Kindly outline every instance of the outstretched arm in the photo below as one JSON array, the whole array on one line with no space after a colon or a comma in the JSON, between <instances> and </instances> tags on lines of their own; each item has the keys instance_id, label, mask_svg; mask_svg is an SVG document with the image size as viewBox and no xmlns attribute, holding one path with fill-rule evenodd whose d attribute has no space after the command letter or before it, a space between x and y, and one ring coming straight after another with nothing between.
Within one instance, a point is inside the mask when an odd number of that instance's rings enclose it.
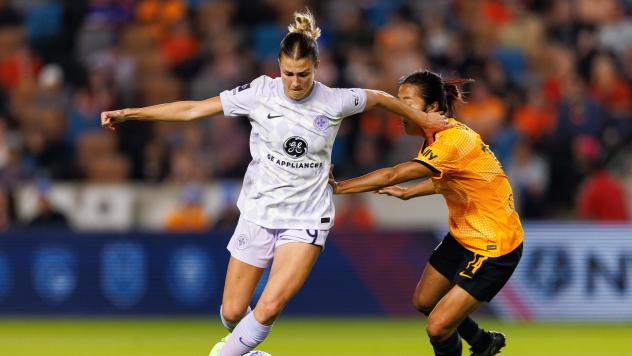
<instances>
[{"instance_id":1,"label":"outstretched arm","mask_svg":"<svg viewBox=\"0 0 632 356\"><path fill-rule=\"evenodd\" d=\"M393 167L380 169L360 177L354 178L340 182L336 182L332 175L330 174L329 184L331 185L335 194L357 193L361 192L374 191L386 187L412 180L430 176L432 173L427 167L415 162L406 162Z\"/></svg>"},{"instance_id":2,"label":"outstretched arm","mask_svg":"<svg viewBox=\"0 0 632 356\"><path fill-rule=\"evenodd\" d=\"M367 102L365 107L365 111L369 110L375 107L379 107L396 114L404 116L412 121L420 127L430 130L443 130L452 127L447 118L440 112L427 113L413 108L405 103L401 100L385 92L376 90L365 89L367 97Z\"/></svg>"},{"instance_id":3,"label":"outstretched arm","mask_svg":"<svg viewBox=\"0 0 632 356\"><path fill-rule=\"evenodd\" d=\"M120 110L101 112L101 125L105 128L113 130L115 125L130 120L155 121L189 121L214 115L222 112L222 106L219 95L209 99L198 101L180 101L139 108L128 108Z\"/></svg>"},{"instance_id":4,"label":"outstretched arm","mask_svg":"<svg viewBox=\"0 0 632 356\"><path fill-rule=\"evenodd\" d=\"M407 188L402 187L398 186L391 186L380 189L375 192L381 194L389 195L404 200L406 200L417 197L435 194L436 193L434 185L431 179L428 179L420 183Z\"/></svg>"}]
</instances>

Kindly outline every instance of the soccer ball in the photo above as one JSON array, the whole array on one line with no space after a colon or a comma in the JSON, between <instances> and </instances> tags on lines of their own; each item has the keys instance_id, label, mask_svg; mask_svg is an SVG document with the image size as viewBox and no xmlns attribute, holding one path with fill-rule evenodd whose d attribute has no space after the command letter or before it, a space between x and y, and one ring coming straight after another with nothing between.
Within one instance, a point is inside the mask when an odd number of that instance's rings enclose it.
<instances>
[{"instance_id":1,"label":"soccer ball","mask_svg":"<svg viewBox=\"0 0 632 356\"><path fill-rule=\"evenodd\" d=\"M271 356L270 354L262 351L260 351L254 350L256 351L251 351L243 355L244 356Z\"/></svg>"}]
</instances>

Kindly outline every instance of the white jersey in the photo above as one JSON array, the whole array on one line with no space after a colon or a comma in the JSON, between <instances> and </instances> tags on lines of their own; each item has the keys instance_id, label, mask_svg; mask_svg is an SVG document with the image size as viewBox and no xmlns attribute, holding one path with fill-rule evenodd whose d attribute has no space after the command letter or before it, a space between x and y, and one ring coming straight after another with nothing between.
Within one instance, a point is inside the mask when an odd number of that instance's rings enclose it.
<instances>
[{"instance_id":1,"label":"white jersey","mask_svg":"<svg viewBox=\"0 0 632 356\"><path fill-rule=\"evenodd\" d=\"M250 83L221 93L220 100L226 117L248 116L252 127L250 138L250 150L252 158L244 178L243 185L237 204L243 218L266 228L281 229L329 229L333 224L335 212L332 197L332 188L327 184L333 143L343 118L363 111L366 104L366 92L361 89L346 89L330 88L318 82L314 82L314 86L310 94L302 100L292 100L285 95L281 78L274 79L262 75Z\"/></svg>"}]
</instances>

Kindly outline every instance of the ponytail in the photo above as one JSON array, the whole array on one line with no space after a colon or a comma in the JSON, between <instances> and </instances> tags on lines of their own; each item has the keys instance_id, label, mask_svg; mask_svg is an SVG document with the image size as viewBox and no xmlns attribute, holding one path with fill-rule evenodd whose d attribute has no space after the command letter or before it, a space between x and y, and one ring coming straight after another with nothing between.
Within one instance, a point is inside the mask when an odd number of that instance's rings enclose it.
<instances>
[{"instance_id":1,"label":"ponytail","mask_svg":"<svg viewBox=\"0 0 632 356\"><path fill-rule=\"evenodd\" d=\"M455 104L458 102L464 103L465 102L462 91L460 87L465 84L472 83L475 81L472 79L451 79L442 81L443 87L445 94L447 110L448 113L455 113Z\"/></svg>"},{"instance_id":2,"label":"ponytail","mask_svg":"<svg viewBox=\"0 0 632 356\"><path fill-rule=\"evenodd\" d=\"M309 8L306 8L304 12L295 12L294 15L295 19L295 23L288 26L289 33L301 33L312 38L315 42L320 36L321 32L320 28L316 27L314 17Z\"/></svg>"},{"instance_id":3,"label":"ponytail","mask_svg":"<svg viewBox=\"0 0 632 356\"><path fill-rule=\"evenodd\" d=\"M307 7L303 12L298 12L294 13L295 23L288 26L288 32L281 42L278 56L279 60L283 55L293 59L299 59L309 57L316 63L318 60L318 47L316 41L320 36L321 30L316 26L314 17Z\"/></svg>"}]
</instances>

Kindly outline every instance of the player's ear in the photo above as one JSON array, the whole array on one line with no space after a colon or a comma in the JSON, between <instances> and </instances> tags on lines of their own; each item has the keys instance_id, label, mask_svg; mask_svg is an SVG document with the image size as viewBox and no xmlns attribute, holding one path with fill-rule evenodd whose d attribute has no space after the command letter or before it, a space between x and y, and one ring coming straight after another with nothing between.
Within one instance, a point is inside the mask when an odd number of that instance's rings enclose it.
<instances>
[{"instance_id":1,"label":"player's ear","mask_svg":"<svg viewBox=\"0 0 632 356\"><path fill-rule=\"evenodd\" d=\"M431 105L427 107L427 112L435 112L439 110L439 106L438 102L434 101Z\"/></svg>"},{"instance_id":2,"label":"player's ear","mask_svg":"<svg viewBox=\"0 0 632 356\"><path fill-rule=\"evenodd\" d=\"M318 68L320 64L320 60L316 60L316 62L314 64L314 69L318 69Z\"/></svg>"}]
</instances>

